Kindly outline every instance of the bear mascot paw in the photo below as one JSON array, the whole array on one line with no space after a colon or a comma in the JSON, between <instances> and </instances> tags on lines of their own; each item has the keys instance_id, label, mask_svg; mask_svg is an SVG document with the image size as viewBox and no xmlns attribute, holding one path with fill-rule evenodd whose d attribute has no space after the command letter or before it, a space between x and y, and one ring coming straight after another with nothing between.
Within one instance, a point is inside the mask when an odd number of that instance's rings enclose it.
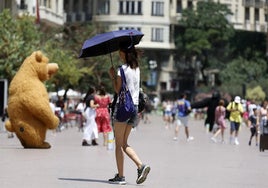
<instances>
[{"instance_id":1,"label":"bear mascot paw","mask_svg":"<svg viewBox=\"0 0 268 188\"><path fill-rule=\"evenodd\" d=\"M8 108L9 119L5 125L6 129L11 132L15 132L16 135L20 141L24 148L42 148L47 149L51 147L49 143L45 141L46 135L46 131L49 129L55 129L59 125L59 121L58 117L54 114L49 104L49 98L47 90L43 82L49 79L52 75L56 73L58 69L58 65L55 63L48 63L49 59L43 55L41 51L34 51L30 56L26 58L18 71L12 80L9 87L9 91Z\"/></svg>"}]
</instances>

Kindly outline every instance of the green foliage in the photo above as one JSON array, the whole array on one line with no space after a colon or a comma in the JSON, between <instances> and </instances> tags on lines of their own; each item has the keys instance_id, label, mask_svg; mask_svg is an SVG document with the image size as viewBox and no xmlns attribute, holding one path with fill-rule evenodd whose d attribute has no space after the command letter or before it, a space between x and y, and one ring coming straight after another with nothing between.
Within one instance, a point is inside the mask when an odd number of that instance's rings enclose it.
<instances>
[{"instance_id":1,"label":"green foliage","mask_svg":"<svg viewBox=\"0 0 268 188\"><path fill-rule=\"evenodd\" d=\"M204 56L211 55L225 48L228 41L230 37L234 35L234 30L232 26L225 17L232 14L230 10L226 7L228 6L218 3L216 3L210 0L206 2L200 1L197 4L197 9L187 9L183 10L182 16L182 20L179 21L179 24L184 28L184 32L179 34L176 41L177 45L180 48L178 49L185 48L181 50L185 53L182 55L192 56L196 56L200 59L205 59Z\"/></svg>"},{"instance_id":2,"label":"green foliage","mask_svg":"<svg viewBox=\"0 0 268 188\"><path fill-rule=\"evenodd\" d=\"M253 88L248 88L246 94L246 98L254 101L258 103L260 103L265 99L266 95L264 91L263 91L261 86L257 86Z\"/></svg>"},{"instance_id":3,"label":"green foliage","mask_svg":"<svg viewBox=\"0 0 268 188\"><path fill-rule=\"evenodd\" d=\"M266 41L267 41L266 37L266 33L255 32L247 31L241 31L237 30L235 33L235 34L230 40L230 45L233 50L232 56L239 56L243 57L247 59L251 59L253 57L260 57L264 59L266 58Z\"/></svg>"},{"instance_id":4,"label":"green foliage","mask_svg":"<svg viewBox=\"0 0 268 188\"><path fill-rule=\"evenodd\" d=\"M67 49L62 49L57 46L57 43L53 43L52 41L48 41L45 45L43 50L46 52L50 60L50 62L57 63L59 66L59 70L57 74L50 80L47 82L52 83L53 83L54 89L59 90L57 89L63 88L67 90L69 88L74 88L78 86L79 79L84 75L82 74L89 72L89 70L85 67L81 68L80 69L78 65L79 63L78 59L73 57L71 51ZM48 88L51 89L53 88Z\"/></svg>"},{"instance_id":5,"label":"green foliage","mask_svg":"<svg viewBox=\"0 0 268 188\"><path fill-rule=\"evenodd\" d=\"M233 95L243 95L242 87L244 84L248 88L254 88L259 85L264 91L266 93L268 92L267 61L265 56L266 44L266 37L264 33L241 31L234 31L233 26L229 23L227 19L232 13L226 5L214 2L211 0L206 1L198 1L196 9L189 9L183 10L182 18L179 22L180 27L177 30L176 45L179 53L179 58L188 59L189 65L193 59L199 60L202 65L201 71L217 68L220 72L215 81L220 90L227 92ZM205 83L205 87L210 86Z\"/></svg>"},{"instance_id":6,"label":"green foliage","mask_svg":"<svg viewBox=\"0 0 268 188\"><path fill-rule=\"evenodd\" d=\"M38 29L34 24L34 20L31 16L26 15L17 19L12 18L12 16L9 10L5 10L0 13L0 29L1 27L0 34L0 72L1 78L6 78L10 81L13 77L21 64L27 56L31 54L33 50L39 49L40 45L39 43L40 39L40 32L39 34Z\"/></svg>"},{"instance_id":7,"label":"green foliage","mask_svg":"<svg viewBox=\"0 0 268 188\"><path fill-rule=\"evenodd\" d=\"M79 59L77 58L81 47L85 38L90 37L85 35L91 30L88 30L81 35L81 30L75 29L73 32L69 33L64 28L50 27L43 23L38 26L34 24L34 18L28 15L16 18L14 18L8 10L4 10L0 15L0 72L1 78L7 78L10 82L25 58L30 55L33 51L41 49L47 55L51 62L57 63L60 68L57 74L52 79L47 82L48 89L50 90L67 89L71 87L74 89L79 89L79 83L82 78L93 73L92 68L81 64ZM92 26L86 26L82 29L87 29L92 28ZM64 34L62 38L62 30ZM70 35L66 37L66 33Z\"/></svg>"},{"instance_id":8,"label":"green foliage","mask_svg":"<svg viewBox=\"0 0 268 188\"><path fill-rule=\"evenodd\" d=\"M260 58L254 58L251 60L247 60L241 57L237 57L239 58L235 59L226 65L226 68L222 70L219 74L221 80L223 80L223 85L221 86L223 90L228 91L232 94L238 94L242 95L242 85L245 84L248 86L253 86L261 82L263 82L264 78L267 79L264 75L266 75L267 65L266 61Z\"/></svg>"}]
</instances>

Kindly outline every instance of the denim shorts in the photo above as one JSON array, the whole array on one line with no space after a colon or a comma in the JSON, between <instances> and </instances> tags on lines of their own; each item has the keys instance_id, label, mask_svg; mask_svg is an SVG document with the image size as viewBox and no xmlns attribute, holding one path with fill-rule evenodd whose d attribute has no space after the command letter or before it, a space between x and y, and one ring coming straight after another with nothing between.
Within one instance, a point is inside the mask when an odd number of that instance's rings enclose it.
<instances>
[{"instance_id":1,"label":"denim shorts","mask_svg":"<svg viewBox=\"0 0 268 188\"><path fill-rule=\"evenodd\" d=\"M240 123L232 121L231 120L230 125L231 131L239 131Z\"/></svg>"},{"instance_id":2,"label":"denim shorts","mask_svg":"<svg viewBox=\"0 0 268 188\"><path fill-rule=\"evenodd\" d=\"M132 127L136 127L138 124L139 117L138 116L138 105L135 105L136 111L136 112L132 117L127 120L123 122L119 121L116 119L117 111L117 105L115 105L115 106L112 118L113 122L113 123L118 122L125 123L132 126Z\"/></svg>"}]
</instances>

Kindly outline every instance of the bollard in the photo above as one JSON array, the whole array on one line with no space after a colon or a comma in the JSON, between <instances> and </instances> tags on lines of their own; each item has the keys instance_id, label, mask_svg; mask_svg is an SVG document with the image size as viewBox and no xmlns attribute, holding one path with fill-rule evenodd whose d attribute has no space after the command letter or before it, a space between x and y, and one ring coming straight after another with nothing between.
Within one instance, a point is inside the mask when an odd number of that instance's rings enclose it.
<instances>
[{"instance_id":1,"label":"bollard","mask_svg":"<svg viewBox=\"0 0 268 188\"><path fill-rule=\"evenodd\" d=\"M115 140L114 139L114 135L113 131L112 131L108 133L108 140L107 149L110 150L114 150L114 144Z\"/></svg>"}]
</instances>

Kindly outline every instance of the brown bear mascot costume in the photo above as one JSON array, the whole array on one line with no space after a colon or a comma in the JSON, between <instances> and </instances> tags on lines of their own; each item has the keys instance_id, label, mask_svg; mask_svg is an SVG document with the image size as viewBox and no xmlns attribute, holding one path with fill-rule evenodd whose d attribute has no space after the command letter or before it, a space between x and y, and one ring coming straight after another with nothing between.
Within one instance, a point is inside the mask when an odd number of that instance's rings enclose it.
<instances>
[{"instance_id":1,"label":"brown bear mascot costume","mask_svg":"<svg viewBox=\"0 0 268 188\"><path fill-rule=\"evenodd\" d=\"M47 149L51 147L49 143L45 142L46 134L47 129L54 129L59 125L59 120L52 111L52 110L49 104L49 97L45 86L43 82L49 79L52 75L56 73L58 69L58 65L54 63L48 63L48 58L43 55L41 51L35 51L28 57L24 61L19 70L14 77L10 84L9 90L8 109L9 119L5 125L6 129L11 132L15 132L16 135L20 141L24 148L42 148Z\"/></svg>"}]
</instances>

